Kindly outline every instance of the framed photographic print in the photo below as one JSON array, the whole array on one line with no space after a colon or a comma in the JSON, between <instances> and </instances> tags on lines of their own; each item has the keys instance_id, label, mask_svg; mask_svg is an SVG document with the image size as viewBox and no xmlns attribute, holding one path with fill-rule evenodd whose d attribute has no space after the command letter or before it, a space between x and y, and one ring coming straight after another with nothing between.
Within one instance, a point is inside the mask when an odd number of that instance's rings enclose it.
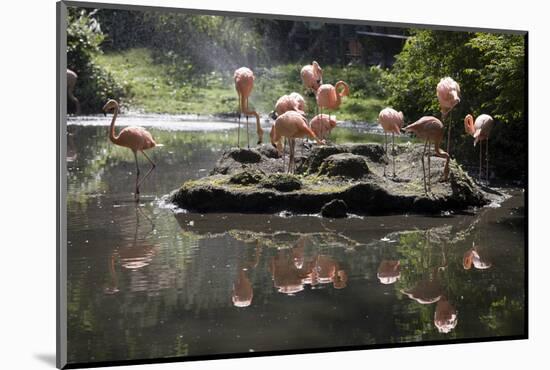
<instances>
[{"instance_id":1,"label":"framed photographic print","mask_svg":"<svg viewBox=\"0 0 550 370\"><path fill-rule=\"evenodd\" d=\"M69 368L474 342L527 339L527 199L528 192L527 31L472 28L260 14L63 1L57 4L58 36L57 86L58 110L58 266L57 367Z\"/></svg>"}]
</instances>

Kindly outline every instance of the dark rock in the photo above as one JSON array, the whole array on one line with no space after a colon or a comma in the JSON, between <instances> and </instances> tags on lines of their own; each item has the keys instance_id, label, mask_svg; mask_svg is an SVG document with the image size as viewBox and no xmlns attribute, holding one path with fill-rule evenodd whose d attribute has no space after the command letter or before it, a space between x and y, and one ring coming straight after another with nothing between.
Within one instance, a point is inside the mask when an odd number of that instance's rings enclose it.
<instances>
[{"instance_id":1,"label":"dark rock","mask_svg":"<svg viewBox=\"0 0 550 370\"><path fill-rule=\"evenodd\" d=\"M268 158L276 158L274 159L280 158L280 156L277 150L273 145L269 144L263 144L258 148L258 152L263 156L267 157Z\"/></svg>"},{"instance_id":2,"label":"dark rock","mask_svg":"<svg viewBox=\"0 0 550 370\"><path fill-rule=\"evenodd\" d=\"M256 163L260 162L261 158L261 154L256 150L254 149L237 148L229 150L226 154L234 160L241 163Z\"/></svg>"},{"instance_id":3,"label":"dark rock","mask_svg":"<svg viewBox=\"0 0 550 370\"><path fill-rule=\"evenodd\" d=\"M261 186L265 188L272 188L279 191L284 192L288 192L301 189L302 183L296 176L289 174L271 174L262 180Z\"/></svg>"},{"instance_id":4,"label":"dark rock","mask_svg":"<svg viewBox=\"0 0 550 370\"><path fill-rule=\"evenodd\" d=\"M308 173L312 174L317 173L321 165L326 158L332 155L342 153L346 151L339 146L314 146L311 150L310 154L305 164Z\"/></svg>"},{"instance_id":5,"label":"dark rock","mask_svg":"<svg viewBox=\"0 0 550 370\"><path fill-rule=\"evenodd\" d=\"M349 146L349 151L354 154L366 157L372 161L382 163L387 161L386 154L382 145L364 144L355 144Z\"/></svg>"},{"instance_id":6,"label":"dark rock","mask_svg":"<svg viewBox=\"0 0 550 370\"><path fill-rule=\"evenodd\" d=\"M347 212L359 214L378 215L413 212L420 213L438 213L449 210L464 210L470 207L479 207L499 199L496 195L491 198L486 191L481 190L453 159L450 163L449 182L436 181L442 174L445 160L437 157L431 157L431 193L424 194L423 175L420 159L424 148L422 144L400 146L396 166L399 182L383 177L385 158L380 144L345 144L333 146L314 146L310 149L300 149L299 153L303 152L303 157L297 155L297 169L303 173L300 177L281 173L283 167L282 158L275 158L276 150L267 144L253 149L234 149L226 151L218 161L210 176L186 182L180 189L172 193L170 199L181 208L202 212L218 212L269 213L287 211L298 213L318 213L330 200L339 199L347 204Z\"/></svg>"},{"instance_id":7,"label":"dark rock","mask_svg":"<svg viewBox=\"0 0 550 370\"><path fill-rule=\"evenodd\" d=\"M321 216L329 218L342 218L347 217L348 206L343 200L339 199L334 199L323 206L321 210Z\"/></svg>"},{"instance_id":8,"label":"dark rock","mask_svg":"<svg viewBox=\"0 0 550 370\"><path fill-rule=\"evenodd\" d=\"M250 185L259 183L264 177L260 172L256 171L243 171L232 175L229 179L229 183L239 185Z\"/></svg>"},{"instance_id":9,"label":"dark rock","mask_svg":"<svg viewBox=\"0 0 550 370\"><path fill-rule=\"evenodd\" d=\"M369 168L364 158L361 156L349 153L341 153L339 154L334 154L326 158L322 163L319 170L319 174L333 177L337 176L355 179L359 179L370 173Z\"/></svg>"}]
</instances>

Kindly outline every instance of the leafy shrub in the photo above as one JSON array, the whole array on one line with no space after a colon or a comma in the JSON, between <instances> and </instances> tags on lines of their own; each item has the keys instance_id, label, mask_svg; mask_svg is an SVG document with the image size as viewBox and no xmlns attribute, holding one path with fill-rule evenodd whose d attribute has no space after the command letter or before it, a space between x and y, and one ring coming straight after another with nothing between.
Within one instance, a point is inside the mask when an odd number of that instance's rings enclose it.
<instances>
[{"instance_id":1,"label":"leafy shrub","mask_svg":"<svg viewBox=\"0 0 550 370\"><path fill-rule=\"evenodd\" d=\"M424 115L441 116L435 90L440 78L450 76L460 84L462 96L461 102L452 112L453 131L452 138L452 154L460 160L477 164L478 152L472 148L473 139L464 133L463 120L466 114L470 113L476 116L483 113L490 114L497 122L490 139L490 161L497 175L516 180L525 180L525 170L527 131L524 108L524 52L524 36L516 35L420 30L411 30L412 37L405 44L392 69L382 74L382 85L389 97L387 103L397 109L403 111L407 122L414 121Z\"/></svg>"},{"instance_id":2,"label":"leafy shrub","mask_svg":"<svg viewBox=\"0 0 550 370\"><path fill-rule=\"evenodd\" d=\"M78 74L78 78L75 93L80 102L82 113L99 113L104 103L110 98L120 99L124 94L124 90L114 79L110 73L95 63L94 57L101 52L100 46L105 37L102 32L99 24L94 17L94 12L88 13L88 10L68 7L67 48L67 67Z\"/></svg>"}]
</instances>

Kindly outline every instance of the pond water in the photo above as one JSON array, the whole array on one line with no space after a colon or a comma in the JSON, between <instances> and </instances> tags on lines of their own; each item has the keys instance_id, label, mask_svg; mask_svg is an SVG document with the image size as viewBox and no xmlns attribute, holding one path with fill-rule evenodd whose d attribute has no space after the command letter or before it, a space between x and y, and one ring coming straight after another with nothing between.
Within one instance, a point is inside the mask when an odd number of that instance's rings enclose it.
<instances>
[{"instance_id":1,"label":"pond water","mask_svg":"<svg viewBox=\"0 0 550 370\"><path fill-rule=\"evenodd\" d=\"M154 125L155 118L138 118L164 146L148 151L158 167L143 184L140 204L132 203L135 170L132 152L109 143L107 136L109 117L72 117L68 123L68 358L70 363L303 349L311 349L523 335L524 331L525 272L524 215L524 194L522 189L500 189L511 196L498 207L488 207L468 213L435 217L403 215L326 220L313 215L192 214L169 208L161 198L187 180L207 175L223 150L235 145L236 132L234 123L169 119ZM353 127L334 130L334 141L380 140ZM122 118L121 125L132 121L131 117ZM144 158L140 158L142 168L148 168ZM251 143L255 132L251 126Z\"/></svg>"}]
</instances>

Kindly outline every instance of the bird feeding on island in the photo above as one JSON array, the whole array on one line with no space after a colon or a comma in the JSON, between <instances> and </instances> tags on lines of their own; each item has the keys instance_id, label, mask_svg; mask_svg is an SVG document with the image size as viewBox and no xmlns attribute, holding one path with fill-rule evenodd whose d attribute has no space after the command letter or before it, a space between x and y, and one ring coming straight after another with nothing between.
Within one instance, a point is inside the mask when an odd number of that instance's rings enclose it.
<instances>
[{"instance_id":1,"label":"bird feeding on island","mask_svg":"<svg viewBox=\"0 0 550 370\"><path fill-rule=\"evenodd\" d=\"M307 119L303 116L295 111L288 111L277 118L271 130L270 136L272 145L277 148L278 152L283 155L283 171L284 169L284 150L282 140L286 137L289 141L290 150L288 172L291 173L294 171L295 138L309 137L313 139L319 144L324 144L325 142L319 139L315 133L311 129L308 125Z\"/></svg>"},{"instance_id":2,"label":"bird feeding on island","mask_svg":"<svg viewBox=\"0 0 550 370\"><path fill-rule=\"evenodd\" d=\"M405 132L413 132L418 137L425 140L424 150L422 154L422 163L424 187L425 193L428 194L428 188L429 186L431 192L430 170L431 164L430 160L431 156L428 152L428 186L426 183L426 174L424 160L429 144L433 143L435 148L435 155L446 159L443 176L443 181L447 181L449 172L449 155L444 151L439 148L444 135L444 128L442 122L434 116L424 116L417 121L403 128Z\"/></svg>"}]
</instances>

